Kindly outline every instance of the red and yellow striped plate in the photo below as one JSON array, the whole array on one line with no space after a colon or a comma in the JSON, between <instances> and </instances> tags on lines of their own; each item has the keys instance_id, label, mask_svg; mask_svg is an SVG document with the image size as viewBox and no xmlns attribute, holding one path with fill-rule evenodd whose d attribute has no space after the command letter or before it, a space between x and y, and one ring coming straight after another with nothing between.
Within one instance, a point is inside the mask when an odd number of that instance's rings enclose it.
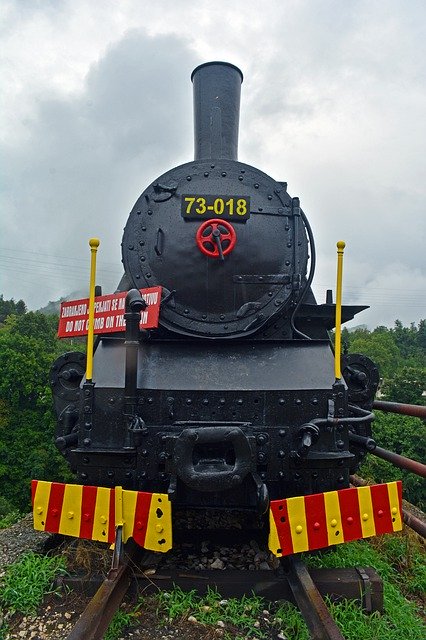
<instances>
[{"instance_id":1,"label":"red and yellow striped plate","mask_svg":"<svg viewBox=\"0 0 426 640\"><path fill-rule=\"evenodd\" d=\"M32 480L32 493L34 529L76 537L113 543L115 539L115 530L118 525L123 525L122 537L124 543L131 537L142 547L150 550L166 552L172 547L171 505L168 495L124 490L120 487L109 488L58 483Z\"/></svg>"},{"instance_id":2,"label":"red and yellow striped plate","mask_svg":"<svg viewBox=\"0 0 426 640\"><path fill-rule=\"evenodd\" d=\"M124 543L131 537L142 547L151 550L165 552L172 548L172 527L171 504L168 495L125 490L120 487L109 488L57 483L33 480L32 493L34 529L76 537L114 543L116 526L121 525ZM271 501L269 513L270 526L269 547L274 555L281 556L316 549L385 533L402 530L402 487L399 481L385 484L346 489L311 495Z\"/></svg>"},{"instance_id":3,"label":"red and yellow striped plate","mask_svg":"<svg viewBox=\"0 0 426 640\"><path fill-rule=\"evenodd\" d=\"M278 557L295 553L322 548L362 538L402 530L402 486L400 481L383 484L356 488L351 488L323 493L271 501L270 506L270 522L269 549Z\"/></svg>"}]
</instances>

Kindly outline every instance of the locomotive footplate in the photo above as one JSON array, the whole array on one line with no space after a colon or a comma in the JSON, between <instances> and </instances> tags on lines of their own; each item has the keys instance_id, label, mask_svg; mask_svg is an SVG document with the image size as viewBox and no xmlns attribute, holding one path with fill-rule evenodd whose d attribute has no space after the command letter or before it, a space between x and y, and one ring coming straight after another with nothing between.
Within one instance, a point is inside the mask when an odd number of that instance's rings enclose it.
<instances>
[{"instance_id":1,"label":"locomotive footplate","mask_svg":"<svg viewBox=\"0 0 426 640\"><path fill-rule=\"evenodd\" d=\"M117 527L122 527L122 538L124 543L131 537L141 547L151 550L165 552L172 548L172 505L167 495L136 491L124 490L120 487L109 488L57 483L32 480L32 493L34 528L42 531L113 543ZM377 485L345 489L271 501L269 509L269 550L278 557L300 552L323 548L349 541L402 530L402 483L398 481Z\"/></svg>"}]
</instances>

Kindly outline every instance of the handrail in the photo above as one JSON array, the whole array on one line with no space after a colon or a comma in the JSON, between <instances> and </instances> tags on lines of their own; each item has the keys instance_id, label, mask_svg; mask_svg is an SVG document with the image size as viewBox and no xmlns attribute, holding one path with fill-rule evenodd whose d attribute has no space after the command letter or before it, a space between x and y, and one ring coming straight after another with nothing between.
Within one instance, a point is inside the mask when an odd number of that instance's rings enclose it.
<instances>
[{"instance_id":1,"label":"handrail","mask_svg":"<svg viewBox=\"0 0 426 640\"><path fill-rule=\"evenodd\" d=\"M384 401L375 400L373 403L373 408L381 411L394 413L426 419L426 406L413 405L409 404L399 403Z\"/></svg>"}]
</instances>

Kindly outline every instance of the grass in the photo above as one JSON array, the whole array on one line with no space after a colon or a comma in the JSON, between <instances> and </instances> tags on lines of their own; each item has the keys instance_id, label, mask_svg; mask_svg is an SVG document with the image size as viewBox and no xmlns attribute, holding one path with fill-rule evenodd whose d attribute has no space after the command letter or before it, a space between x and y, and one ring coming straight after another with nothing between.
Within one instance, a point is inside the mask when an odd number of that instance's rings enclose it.
<instances>
[{"instance_id":1,"label":"grass","mask_svg":"<svg viewBox=\"0 0 426 640\"><path fill-rule=\"evenodd\" d=\"M203 597L197 596L196 591L184 592L178 586L171 591L158 594L158 614L163 617L169 622L180 619L191 620L204 625L224 628L224 637L237 639L248 638L268 639L273 628L276 634L280 631L293 640L309 640L309 635L305 624L300 613L292 604L285 602L274 608L262 598L256 595L225 599L214 589L208 588L207 592Z\"/></svg>"},{"instance_id":2,"label":"grass","mask_svg":"<svg viewBox=\"0 0 426 640\"><path fill-rule=\"evenodd\" d=\"M41 556L31 552L21 557L18 561L8 566L3 577L0 582L0 607L13 612L19 612L25 615L35 613L38 607L42 602L45 595L56 592L53 587L54 581L57 576L65 573L65 564L63 559L58 556L53 557Z\"/></svg>"},{"instance_id":3,"label":"grass","mask_svg":"<svg viewBox=\"0 0 426 640\"><path fill-rule=\"evenodd\" d=\"M131 627L135 620L135 613L126 613L120 610L118 610L115 614L104 636L104 640L117 640L123 633L127 628Z\"/></svg>"},{"instance_id":4,"label":"grass","mask_svg":"<svg viewBox=\"0 0 426 640\"><path fill-rule=\"evenodd\" d=\"M16 523L23 517L21 513L17 511L12 511L7 514L0 517L0 530L3 529L7 528L11 526ZM1 636L0 635L0 640L1 640Z\"/></svg>"},{"instance_id":5,"label":"grass","mask_svg":"<svg viewBox=\"0 0 426 640\"><path fill-rule=\"evenodd\" d=\"M313 556L307 556L306 560L309 566L332 567L371 566L375 568L383 580L384 598L384 614L365 615L354 602L346 601L336 604L328 602L332 615L340 627L347 640L402 640L424 640L426 636L426 626L418 614L416 604L407 600L405 596L424 597L425 566L420 549L411 549L411 565L402 570L401 563L405 556L400 554L407 543L407 536L395 537L379 538L373 545L365 541L354 542L339 546L330 551Z\"/></svg>"}]
</instances>

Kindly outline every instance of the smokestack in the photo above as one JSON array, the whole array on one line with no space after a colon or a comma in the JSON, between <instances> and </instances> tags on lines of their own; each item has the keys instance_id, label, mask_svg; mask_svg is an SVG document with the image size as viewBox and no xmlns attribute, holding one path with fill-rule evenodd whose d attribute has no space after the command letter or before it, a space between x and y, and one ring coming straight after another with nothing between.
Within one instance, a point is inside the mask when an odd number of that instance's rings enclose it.
<instances>
[{"instance_id":1,"label":"smokestack","mask_svg":"<svg viewBox=\"0 0 426 640\"><path fill-rule=\"evenodd\" d=\"M191 79L193 83L194 109L194 132L195 160L203 160L215 158L221 158L233 160L238 160L238 134L241 84L243 79L243 75L239 68L229 63L223 62L209 62L199 66L192 72Z\"/></svg>"}]
</instances>

